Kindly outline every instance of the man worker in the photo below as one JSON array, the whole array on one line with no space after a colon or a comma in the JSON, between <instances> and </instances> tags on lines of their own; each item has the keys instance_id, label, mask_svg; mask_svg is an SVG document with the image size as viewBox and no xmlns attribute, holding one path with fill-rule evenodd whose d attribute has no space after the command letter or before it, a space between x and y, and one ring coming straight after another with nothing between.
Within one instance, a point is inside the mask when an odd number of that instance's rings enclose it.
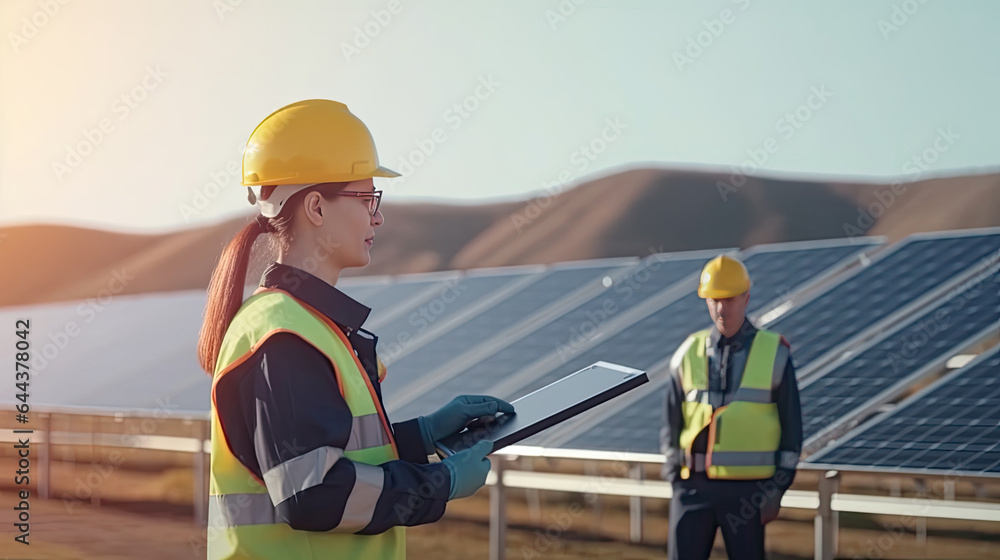
<instances>
[{"instance_id":1,"label":"man worker","mask_svg":"<svg viewBox=\"0 0 1000 560\"><path fill-rule=\"evenodd\" d=\"M697 295L705 299L714 326L690 335L674 354L666 393L664 426L661 432L661 448L667 456L662 475L672 483L673 497L670 501L668 551L671 560L699 560L709 558L717 528L721 529L730 559L764 559L765 524L777 518L781 497L792 483L802 444L801 409L789 343L779 334L756 328L746 316L751 284L747 270L739 260L723 254L709 262L702 271Z\"/></svg>"}]
</instances>

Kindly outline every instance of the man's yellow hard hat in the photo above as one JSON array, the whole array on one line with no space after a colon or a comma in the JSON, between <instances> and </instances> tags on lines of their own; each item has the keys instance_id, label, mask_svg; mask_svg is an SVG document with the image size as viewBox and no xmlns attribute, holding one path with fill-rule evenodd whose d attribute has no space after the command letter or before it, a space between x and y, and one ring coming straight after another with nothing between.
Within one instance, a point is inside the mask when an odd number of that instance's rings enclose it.
<instances>
[{"instance_id":1,"label":"man's yellow hard hat","mask_svg":"<svg viewBox=\"0 0 1000 560\"><path fill-rule=\"evenodd\" d=\"M242 161L242 184L246 186L286 185L277 189L264 202L250 190L250 203L259 203L263 215L272 217L279 212L284 201L295 192L312 185L331 182L348 182L375 177L399 177L398 173L380 165L371 133L364 123L341 103L329 100L313 99L298 102L282 107L264 119L255 129L247 142Z\"/></svg>"},{"instance_id":2,"label":"man's yellow hard hat","mask_svg":"<svg viewBox=\"0 0 1000 560\"><path fill-rule=\"evenodd\" d=\"M749 290L751 283L746 267L737 259L724 255L720 255L707 263L702 272L697 293L702 298L721 299L736 296Z\"/></svg>"}]
</instances>

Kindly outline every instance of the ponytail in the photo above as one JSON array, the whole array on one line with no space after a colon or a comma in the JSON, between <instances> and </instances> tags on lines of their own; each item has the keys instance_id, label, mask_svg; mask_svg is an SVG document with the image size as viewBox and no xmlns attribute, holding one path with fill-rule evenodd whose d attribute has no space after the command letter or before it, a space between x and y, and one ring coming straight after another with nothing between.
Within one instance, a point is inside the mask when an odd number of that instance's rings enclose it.
<instances>
[{"instance_id":1,"label":"ponytail","mask_svg":"<svg viewBox=\"0 0 1000 560\"><path fill-rule=\"evenodd\" d=\"M244 226L226 246L212 275L208 290L203 322L199 337L197 352L200 365L209 375L213 375L223 339L230 323L242 304L248 264L252 247L259 234L273 231L269 219L259 216L255 220Z\"/></svg>"},{"instance_id":2,"label":"ponytail","mask_svg":"<svg viewBox=\"0 0 1000 560\"><path fill-rule=\"evenodd\" d=\"M213 376L224 336L230 324L243 302L243 292L252 248L257 237L263 233L271 233L276 244L271 246L287 253L291 242L291 223L293 219L290 212L282 211L278 217L268 218L258 214L252 222L243 227L225 248L214 271L209 285L203 323L199 337L197 352L200 365L209 375ZM327 200L345 187L349 182L334 182L314 185L293 194L284 204L285 208L298 206L309 192L318 192ZM273 192L275 185L261 187L261 198L267 200Z\"/></svg>"}]
</instances>

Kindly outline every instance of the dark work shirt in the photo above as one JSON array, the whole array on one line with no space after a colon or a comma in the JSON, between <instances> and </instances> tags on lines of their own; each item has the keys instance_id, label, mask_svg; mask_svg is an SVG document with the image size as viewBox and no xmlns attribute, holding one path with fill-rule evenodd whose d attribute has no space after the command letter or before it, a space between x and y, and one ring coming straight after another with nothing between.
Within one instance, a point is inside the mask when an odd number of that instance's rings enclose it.
<instances>
[{"instance_id":1,"label":"dark work shirt","mask_svg":"<svg viewBox=\"0 0 1000 560\"><path fill-rule=\"evenodd\" d=\"M716 327L712 328L709 336L708 347L709 404L716 409L729 403L740 384L748 355L758 329L746 318L739 331L730 338L722 336ZM797 457L801 452L803 435L799 397L794 367L788 342L782 336L781 343L787 353L787 358L781 380L772 395L777 406L781 428L779 451ZM679 444L679 436L683 427L682 406L685 400L680 377L679 360L674 359L666 389L663 427L661 431L661 450L667 455L663 475L668 481L678 480L684 451ZM772 479L783 491L790 486L795 476L795 467L779 467ZM690 452L704 454L707 450L708 428L706 427L695 438Z\"/></svg>"},{"instance_id":2,"label":"dark work shirt","mask_svg":"<svg viewBox=\"0 0 1000 560\"><path fill-rule=\"evenodd\" d=\"M268 337L251 357L217 381L216 407L233 454L258 477L278 465L326 445L344 450L351 433L352 415L338 387L333 367L324 354L295 334L281 332ZM450 476L444 464L429 464L416 419L391 425L401 459L381 464L385 479L370 522L359 534L377 534L397 525L414 525L436 521L443 514L450 489ZM361 328L371 310L318 277L296 267L274 263L263 274L260 286L283 289L327 316L345 332L377 394L379 407L383 408L376 351L377 337ZM278 518L299 530L328 531L338 527L356 478L355 464L343 456L327 472L321 483L298 492L276 505Z\"/></svg>"}]
</instances>

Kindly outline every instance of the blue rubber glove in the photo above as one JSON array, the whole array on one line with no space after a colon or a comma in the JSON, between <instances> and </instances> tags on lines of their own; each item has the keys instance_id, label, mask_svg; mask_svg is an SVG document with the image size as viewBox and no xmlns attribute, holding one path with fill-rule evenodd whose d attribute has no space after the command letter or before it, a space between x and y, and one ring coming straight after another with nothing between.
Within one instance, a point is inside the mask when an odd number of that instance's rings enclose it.
<instances>
[{"instance_id":1,"label":"blue rubber glove","mask_svg":"<svg viewBox=\"0 0 1000 560\"><path fill-rule=\"evenodd\" d=\"M473 494L484 485L488 474L491 468L491 462L486 456L492 449L492 442L483 440L470 448L444 459L442 463L448 468L450 475L450 487L449 500L467 497Z\"/></svg>"},{"instance_id":2,"label":"blue rubber glove","mask_svg":"<svg viewBox=\"0 0 1000 560\"><path fill-rule=\"evenodd\" d=\"M476 395L463 395L456 398L435 412L427 416L421 416L418 420L425 449L428 455L435 453L435 442L459 432L471 421L484 416L492 416L499 412L514 414L514 407L509 403L496 397Z\"/></svg>"}]
</instances>

